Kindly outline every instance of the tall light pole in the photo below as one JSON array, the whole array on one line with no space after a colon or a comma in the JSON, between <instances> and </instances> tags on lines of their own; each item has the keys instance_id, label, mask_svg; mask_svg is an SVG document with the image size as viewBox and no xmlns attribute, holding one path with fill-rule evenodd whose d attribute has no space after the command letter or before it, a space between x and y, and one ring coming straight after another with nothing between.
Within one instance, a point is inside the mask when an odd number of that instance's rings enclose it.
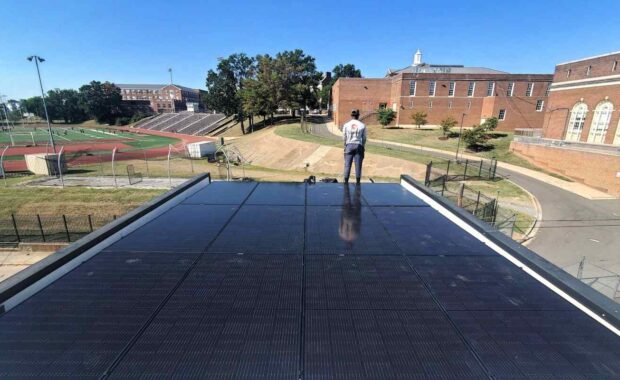
<instances>
[{"instance_id":1,"label":"tall light pole","mask_svg":"<svg viewBox=\"0 0 620 380\"><path fill-rule=\"evenodd\" d=\"M462 132L464 116L466 115L466 113L462 113L461 124L460 122L459 138L456 151L455 160L458 161L458 154L460 146L462 136Z\"/></svg>"},{"instance_id":2,"label":"tall light pole","mask_svg":"<svg viewBox=\"0 0 620 380\"><path fill-rule=\"evenodd\" d=\"M31 62L34 60L37 71L41 92L44 109L45 114L47 123L50 141L54 155L56 152L55 144L54 140L50 122L46 105L45 96L43 88L42 83L39 66L38 63L41 62L41 63L46 60L36 55L33 55L26 58Z\"/></svg>"},{"instance_id":3,"label":"tall light pole","mask_svg":"<svg viewBox=\"0 0 620 380\"><path fill-rule=\"evenodd\" d=\"M174 96L171 96L172 100L173 109L173 113L176 113L176 109L175 98ZM169 68L168 71L169 71L170 79L170 83L171 87L173 85L172 72L172 68ZM170 93L169 94L170 96Z\"/></svg>"}]
</instances>

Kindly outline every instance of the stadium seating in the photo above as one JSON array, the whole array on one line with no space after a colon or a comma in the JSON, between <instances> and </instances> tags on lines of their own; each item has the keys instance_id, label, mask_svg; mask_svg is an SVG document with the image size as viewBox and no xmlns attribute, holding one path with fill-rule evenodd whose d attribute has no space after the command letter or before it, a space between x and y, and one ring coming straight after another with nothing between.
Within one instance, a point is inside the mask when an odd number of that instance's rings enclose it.
<instances>
[{"instance_id":1,"label":"stadium seating","mask_svg":"<svg viewBox=\"0 0 620 380\"><path fill-rule=\"evenodd\" d=\"M159 115L141 124L137 125L138 128L158 131L171 132L193 135L202 135L207 134L218 126L218 123L226 117L222 114L200 113L182 112L177 113L168 113Z\"/></svg>"}]
</instances>

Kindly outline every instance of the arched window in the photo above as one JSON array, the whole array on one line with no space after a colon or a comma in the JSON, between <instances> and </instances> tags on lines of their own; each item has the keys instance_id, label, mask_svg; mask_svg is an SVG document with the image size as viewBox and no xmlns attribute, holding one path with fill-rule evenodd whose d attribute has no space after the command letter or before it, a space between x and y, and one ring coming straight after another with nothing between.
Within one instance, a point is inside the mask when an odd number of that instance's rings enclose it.
<instances>
[{"instance_id":1,"label":"arched window","mask_svg":"<svg viewBox=\"0 0 620 380\"><path fill-rule=\"evenodd\" d=\"M572 110L570 115L570 119L565 139L569 141L579 141L581 136L582 131L584 126L588 108L586 104L582 102L575 104Z\"/></svg>"},{"instance_id":2,"label":"arched window","mask_svg":"<svg viewBox=\"0 0 620 380\"><path fill-rule=\"evenodd\" d=\"M613 104L608 101L603 101L598 104L594 112L589 134L588 138L588 142L594 143L604 144L606 134L609 127L610 122L613 110Z\"/></svg>"}]
</instances>

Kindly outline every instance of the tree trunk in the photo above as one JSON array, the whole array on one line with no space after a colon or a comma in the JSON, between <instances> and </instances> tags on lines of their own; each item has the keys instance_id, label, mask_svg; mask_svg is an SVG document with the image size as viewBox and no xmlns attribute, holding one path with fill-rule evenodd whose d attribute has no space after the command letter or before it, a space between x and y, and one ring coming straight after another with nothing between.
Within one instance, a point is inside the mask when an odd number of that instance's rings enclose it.
<instances>
[{"instance_id":1,"label":"tree trunk","mask_svg":"<svg viewBox=\"0 0 620 380\"><path fill-rule=\"evenodd\" d=\"M240 125L243 136L244 135L246 134L244 124L243 114L242 116L240 113L239 117L240 115Z\"/></svg>"}]
</instances>

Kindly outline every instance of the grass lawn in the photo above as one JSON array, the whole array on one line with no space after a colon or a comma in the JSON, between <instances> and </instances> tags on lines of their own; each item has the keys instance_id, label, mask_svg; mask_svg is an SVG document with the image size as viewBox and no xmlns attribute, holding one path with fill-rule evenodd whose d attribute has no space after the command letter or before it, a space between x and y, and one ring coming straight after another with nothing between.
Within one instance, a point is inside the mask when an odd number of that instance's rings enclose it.
<instances>
[{"instance_id":1,"label":"grass lawn","mask_svg":"<svg viewBox=\"0 0 620 380\"><path fill-rule=\"evenodd\" d=\"M381 128L381 126L373 125L368 127L368 132L369 138L423 146L452 152L456 152L458 141L458 136L443 140L438 139L443 135L442 130L436 130L393 128ZM465 147L461 144L460 151L486 159L494 158L500 161L534 170L541 171L559 178L566 180L566 178L553 173L548 172L511 152L509 149L514 134L511 132L496 132L499 137L489 140L489 144L493 145L493 149L488 151L478 152L463 150Z\"/></svg>"},{"instance_id":2,"label":"grass lawn","mask_svg":"<svg viewBox=\"0 0 620 380\"><path fill-rule=\"evenodd\" d=\"M0 216L4 217L12 213L32 215L37 214L56 215L60 214L75 215L84 215L88 214L105 216L122 215L165 191L164 189L111 189L69 188L62 189L58 188L45 188L14 186L0 187ZM35 178L33 177L10 179L14 184Z\"/></svg>"}]
</instances>

